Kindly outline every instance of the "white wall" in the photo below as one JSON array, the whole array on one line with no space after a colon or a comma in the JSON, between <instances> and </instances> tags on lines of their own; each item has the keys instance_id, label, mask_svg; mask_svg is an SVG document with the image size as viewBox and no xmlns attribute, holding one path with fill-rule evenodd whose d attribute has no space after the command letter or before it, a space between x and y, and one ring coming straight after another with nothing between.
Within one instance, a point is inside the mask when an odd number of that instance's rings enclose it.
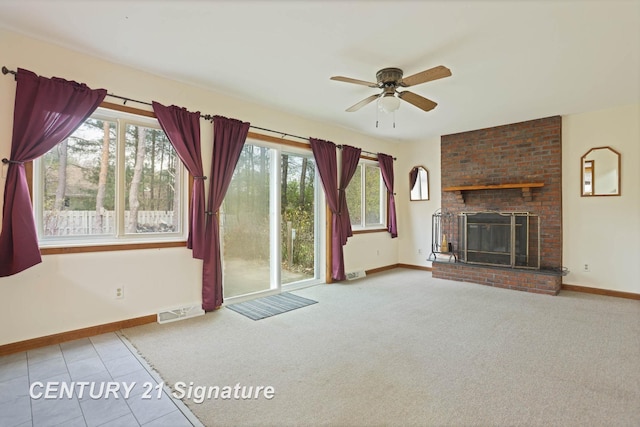
<instances>
[{"instance_id":1,"label":"white wall","mask_svg":"<svg viewBox=\"0 0 640 427\"><path fill-rule=\"evenodd\" d=\"M389 232L378 232L374 233L359 234L349 238L347 243L344 247L345 272L349 272L363 270L367 270L394 265L398 263L398 246L399 242L398 238L391 238Z\"/></svg>"},{"instance_id":2,"label":"white wall","mask_svg":"<svg viewBox=\"0 0 640 427\"><path fill-rule=\"evenodd\" d=\"M425 267L431 267L431 261L426 261L431 251L431 216L440 206L441 193L440 158L440 138L438 137L426 141L398 144L395 151L397 159L394 166L394 184L398 225L398 238L391 239L389 233L375 233L359 235L357 239L350 238L344 249L346 271L366 270L397 263ZM409 174L413 166L424 166L429 172L429 189L430 199L426 201L410 201Z\"/></svg>"},{"instance_id":3,"label":"white wall","mask_svg":"<svg viewBox=\"0 0 640 427\"><path fill-rule=\"evenodd\" d=\"M427 261L431 251L431 225L432 215L441 205L440 137L403 146L401 159L396 166L395 174L397 198L403 202L399 206L399 237L400 245L398 257L399 263L425 267L431 267L431 261ZM430 199L426 201L409 201L409 173L414 166L423 166L429 171L429 189Z\"/></svg>"},{"instance_id":4,"label":"white wall","mask_svg":"<svg viewBox=\"0 0 640 427\"><path fill-rule=\"evenodd\" d=\"M563 263L571 271L564 279L564 283L640 294L640 166L640 104L627 106L580 114L563 116ZM580 159L591 147L610 146L621 153L621 196L580 197ZM588 264L591 272L583 272L584 264Z\"/></svg>"},{"instance_id":5,"label":"white wall","mask_svg":"<svg viewBox=\"0 0 640 427\"><path fill-rule=\"evenodd\" d=\"M43 256L43 262L31 269L13 276L0 279L0 345L155 313L164 309L201 302L201 261L193 260L190 251L183 248L163 249ZM47 77L56 76L85 83L91 88L105 88L111 93L145 101L155 100L166 105L175 104L190 110L236 118L263 127L298 135L306 135L360 147L367 151L387 153L396 156L397 145L368 137L323 123L311 121L239 100L107 62L5 31L0 29L1 64L11 69L24 68ZM351 247L360 246L357 251L346 251L345 265L375 268L397 263L398 243L382 233L375 236L355 236L350 239ZM0 76L0 158L10 156L15 82L10 76ZM205 173L210 167L212 129L209 123L202 121L203 160ZM125 284L125 298L117 301L113 296L116 287ZM4 172L0 181L0 190L5 188ZM381 254L374 256L377 247ZM368 244L372 240L376 241L375 245Z\"/></svg>"}]
</instances>

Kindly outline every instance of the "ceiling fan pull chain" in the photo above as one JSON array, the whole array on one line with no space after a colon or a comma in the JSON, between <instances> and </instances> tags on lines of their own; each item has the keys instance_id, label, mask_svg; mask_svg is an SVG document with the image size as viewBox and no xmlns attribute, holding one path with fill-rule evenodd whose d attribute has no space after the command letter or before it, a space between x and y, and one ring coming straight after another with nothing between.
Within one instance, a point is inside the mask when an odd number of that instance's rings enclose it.
<instances>
[{"instance_id":1,"label":"ceiling fan pull chain","mask_svg":"<svg viewBox=\"0 0 640 427\"><path fill-rule=\"evenodd\" d=\"M396 126L396 123L395 119L396 115L396 111L394 109L393 114L393 127L395 130Z\"/></svg>"}]
</instances>

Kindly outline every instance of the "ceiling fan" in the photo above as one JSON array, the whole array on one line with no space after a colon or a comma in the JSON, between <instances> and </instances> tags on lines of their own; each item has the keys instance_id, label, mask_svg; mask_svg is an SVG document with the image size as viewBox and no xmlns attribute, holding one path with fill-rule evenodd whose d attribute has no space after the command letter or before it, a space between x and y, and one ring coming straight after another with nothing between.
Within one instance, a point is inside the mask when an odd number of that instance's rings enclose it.
<instances>
[{"instance_id":1,"label":"ceiling fan","mask_svg":"<svg viewBox=\"0 0 640 427\"><path fill-rule=\"evenodd\" d=\"M379 70L376 74L377 83L370 82L341 76L335 76L330 78L333 80L363 85L373 88L383 89L381 93L374 95L368 97L345 110L348 112L354 112L373 101L380 98L380 107L387 112L398 110L401 99L425 111L429 111L436 107L437 103L414 93L409 91L398 91L398 87L409 87L446 77L451 76L451 72L446 66L436 66L436 67L423 71L405 78L403 78L403 71L398 68L386 68Z\"/></svg>"}]
</instances>

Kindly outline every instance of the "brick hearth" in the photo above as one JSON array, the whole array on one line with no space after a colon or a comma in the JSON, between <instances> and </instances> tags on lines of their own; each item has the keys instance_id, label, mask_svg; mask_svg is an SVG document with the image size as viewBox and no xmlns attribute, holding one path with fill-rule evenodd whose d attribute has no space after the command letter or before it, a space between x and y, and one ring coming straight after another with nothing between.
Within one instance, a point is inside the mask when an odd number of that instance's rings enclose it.
<instances>
[{"instance_id":1,"label":"brick hearth","mask_svg":"<svg viewBox=\"0 0 640 427\"><path fill-rule=\"evenodd\" d=\"M447 226L447 239L452 243L454 251L458 249L457 214L463 212L495 211L508 212L530 212L541 216L541 271L488 267L459 263L433 262L433 277L470 282L494 286L555 295L560 291L562 277L558 273L562 265L562 169L561 146L561 116L545 118L480 130L441 136L441 183L443 189L464 186L496 186L521 183L544 183L543 187L535 187L525 192L519 188L502 189L498 188L459 192L442 190L442 213L451 214L452 219Z\"/></svg>"}]
</instances>

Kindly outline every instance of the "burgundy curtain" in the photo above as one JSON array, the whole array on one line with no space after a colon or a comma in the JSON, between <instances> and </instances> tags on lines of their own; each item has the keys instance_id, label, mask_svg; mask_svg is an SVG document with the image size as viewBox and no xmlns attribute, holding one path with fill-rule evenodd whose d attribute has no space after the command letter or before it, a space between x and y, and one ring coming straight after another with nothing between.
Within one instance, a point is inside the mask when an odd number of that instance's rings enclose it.
<instances>
[{"instance_id":1,"label":"burgundy curtain","mask_svg":"<svg viewBox=\"0 0 640 427\"><path fill-rule=\"evenodd\" d=\"M247 136L250 123L218 116L214 116L213 122L214 128L214 140L210 178L211 178L205 222L205 254L203 266L203 283L202 294L204 311L211 311L220 307L223 303L222 280L222 272L218 212L228 188Z\"/></svg>"},{"instance_id":2,"label":"burgundy curtain","mask_svg":"<svg viewBox=\"0 0 640 427\"><path fill-rule=\"evenodd\" d=\"M200 112L190 112L183 108L175 106L167 107L154 101L152 103L154 112L160 124L176 151L185 166L194 179L189 212L189 231L187 243L187 247L193 250L193 258L204 259L205 202L204 183L205 177L203 171L201 152L200 123Z\"/></svg>"},{"instance_id":3,"label":"burgundy curtain","mask_svg":"<svg viewBox=\"0 0 640 427\"><path fill-rule=\"evenodd\" d=\"M394 191L393 192L394 183L393 158L387 154L378 153L378 160L381 172L389 197L389 223L387 228L392 238L397 237L397 226L395 202Z\"/></svg>"},{"instance_id":4,"label":"burgundy curtain","mask_svg":"<svg viewBox=\"0 0 640 427\"><path fill-rule=\"evenodd\" d=\"M340 232L341 244L345 246L347 239L353 235L348 207L346 199L346 188L353 177L357 169L361 153L361 149L352 146L344 145L342 149L341 174L339 192L339 217L342 223L342 226Z\"/></svg>"},{"instance_id":5,"label":"burgundy curtain","mask_svg":"<svg viewBox=\"0 0 640 427\"><path fill-rule=\"evenodd\" d=\"M353 167L353 157L357 150L356 160L359 156L360 150L353 147L347 149L347 155L343 152L342 166L343 170L343 177L340 182L342 186L338 187L337 170L336 147L332 142L310 138L311 146L326 196L327 202L332 213L332 228L331 245L332 249L331 270L333 279L339 281L346 279L344 268L343 246L346 242L348 237L352 235L346 200L342 189L346 187L357 167L357 159ZM343 202L345 209L340 209Z\"/></svg>"},{"instance_id":6,"label":"burgundy curtain","mask_svg":"<svg viewBox=\"0 0 640 427\"><path fill-rule=\"evenodd\" d=\"M2 226L0 237L0 277L16 274L41 262L40 254L24 164L41 156L70 135L91 115L103 100L107 93L104 89L93 90L83 84L58 78L47 78L41 77L28 70L18 69L16 77L17 83L14 114L13 135L10 159L3 159L3 163L8 163L8 167L5 187Z\"/></svg>"}]
</instances>

